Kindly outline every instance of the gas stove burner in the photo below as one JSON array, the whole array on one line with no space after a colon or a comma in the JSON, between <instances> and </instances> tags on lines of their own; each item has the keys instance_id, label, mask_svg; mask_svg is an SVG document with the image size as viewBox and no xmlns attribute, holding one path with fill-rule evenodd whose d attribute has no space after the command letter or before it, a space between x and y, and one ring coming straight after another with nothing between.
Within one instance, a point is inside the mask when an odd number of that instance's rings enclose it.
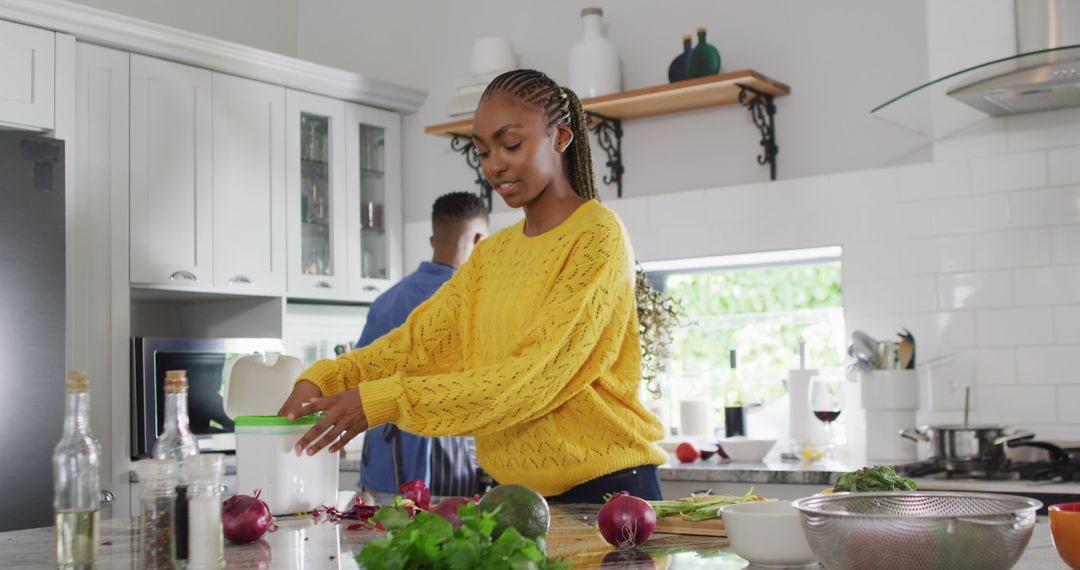
<instances>
[{"instance_id":1,"label":"gas stove burner","mask_svg":"<svg viewBox=\"0 0 1080 570\"><path fill-rule=\"evenodd\" d=\"M920 478L993 480L1002 481L1014 480L1039 481L1080 482L1080 448L1063 449L1054 445L1037 442L1027 442L1050 451L1051 460L1031 462L1009 461L996 465L978 465L974 467L949 469L943 461L933 458L928 460L894 466L897 473L905 477Z\"/></svg>"}]
</instances>

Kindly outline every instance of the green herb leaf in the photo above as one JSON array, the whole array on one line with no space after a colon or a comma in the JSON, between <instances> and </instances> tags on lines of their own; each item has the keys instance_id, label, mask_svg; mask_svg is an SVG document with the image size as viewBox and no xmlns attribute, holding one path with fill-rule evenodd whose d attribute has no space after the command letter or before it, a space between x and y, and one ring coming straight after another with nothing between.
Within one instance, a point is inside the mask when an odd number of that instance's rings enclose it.
<instances>
[{"instance_id":1,"label":"green herb leaf","mask_svg":"<svg viewBox=\"0 0 1080 570\"><path fill-rule=\"evenodd\" d=\"M900 477L892 466L881 465L873 467L864 468L840 476L833 488L833 492L894 492L911 491L916 489L916 484L912 479Z\"/></svg>"},{"instance_id":2,"label":"green herb leaf","mask_svg":"<svg viewBox=\"0 0 1080 570\"><path fill-rule=\"evenodd\" d=\"M378 512L369 519L378 522L388 531L393 531L404 527L410 522L410 518L407 509L399 506L387 507L380 508Z\"/></svg>"}]
</instances>

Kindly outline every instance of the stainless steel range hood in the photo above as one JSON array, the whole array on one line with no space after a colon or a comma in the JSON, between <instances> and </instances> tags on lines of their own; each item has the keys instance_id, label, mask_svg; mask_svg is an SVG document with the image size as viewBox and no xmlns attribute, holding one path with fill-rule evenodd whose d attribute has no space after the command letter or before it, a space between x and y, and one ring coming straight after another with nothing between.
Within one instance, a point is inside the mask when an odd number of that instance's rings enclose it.
<instances>
[{"instance_id":1,"label":"stainless steel range hood","mask_svg":"<svg viewBox=\"0 0 1080 570\"><path fill-rule=\"evenodd\" d=\"M1018 54L987 62L953 73L916 88L874 109L874 115L937 138L943 137L990 116L999 116L1080 106L1080 0L1015 0L1017 45Z\"/></svg>"}]
</instances>

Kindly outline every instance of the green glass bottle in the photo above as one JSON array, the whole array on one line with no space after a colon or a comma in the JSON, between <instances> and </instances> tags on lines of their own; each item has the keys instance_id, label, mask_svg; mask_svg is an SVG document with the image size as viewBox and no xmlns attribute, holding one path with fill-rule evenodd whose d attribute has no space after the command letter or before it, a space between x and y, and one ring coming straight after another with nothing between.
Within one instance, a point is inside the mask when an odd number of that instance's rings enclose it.
<instances>
[{"instance_id":1,"label":"green glass bottle","mask_svg":"<svg viewBox=\"0 0 1080 570\"><path fill-rule=\"evenodd\" d=\"M697 29L698 42L689 55L687 62L687 66L688 78L696 78L719 73L721 66L721 58L718 50L712 45L706 42L706 29L703 27Z\"/></svg>"}]
</instances>

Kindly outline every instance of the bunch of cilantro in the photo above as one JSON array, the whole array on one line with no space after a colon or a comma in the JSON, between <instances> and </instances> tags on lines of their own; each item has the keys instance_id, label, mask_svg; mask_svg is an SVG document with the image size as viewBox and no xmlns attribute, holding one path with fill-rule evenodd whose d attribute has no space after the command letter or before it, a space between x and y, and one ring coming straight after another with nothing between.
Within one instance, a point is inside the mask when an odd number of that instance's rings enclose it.
<instances>
[{"instance_id":1,"label":"bunch of cilantro","mask_svg":"<svg viewBox=\"0 0 1080 570\"><path fill-rule=\"evenodd\" d=\"M432 513L418 510L410 521L408 508L401 506L399 497L394 507L382 507L372 519L381 523L390 535L366 543L356 558L357 562L368 570L403 570L407 569L460 570L561 570L572 564L568 562L548 560L541 546L534 540L524 537L514 528L509 528L496 538L491 537L496 526L495 512L482 512L471 502L459 507L460 527L456 529L446 520Z\"/></svg>"},{"instance_id":2,"label":"bunch of cilantro","mask_svg":"<svg viewBox=\"0 0 1080 570\"><path fill-rule=\"evenodd\" d=\"M833 492L899 492L916 490L916 484L912 479L900 477L892 466L879 465L874 467L864 468L840 476L833 488Z\"/></svg>"}]
</instances>

